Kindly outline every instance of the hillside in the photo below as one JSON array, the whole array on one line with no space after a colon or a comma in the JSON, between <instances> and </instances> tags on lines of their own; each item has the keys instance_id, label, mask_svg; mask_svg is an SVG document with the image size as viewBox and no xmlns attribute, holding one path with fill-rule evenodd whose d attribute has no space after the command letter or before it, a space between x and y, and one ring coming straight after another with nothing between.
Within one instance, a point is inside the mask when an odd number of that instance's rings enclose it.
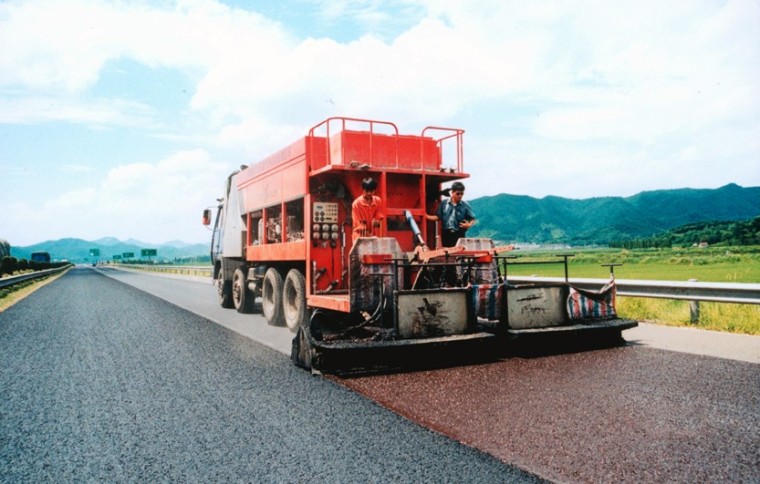
<instances>
[{"instance_id":1,"label":"hillside","mask_svg":"<svg viewBox=\"0 0 760 484\"><path fill-rule=\"evenodd\" d=\"M649 191L629 197L605 197L577 200L551 196L540 199L530 197L504 194L470 200L479 222L470 232L470 236L487 236L505 242L562 243L575 245L594 244L606 244L614 240L649 237L669 229L700 221L717 221L748 220L760 214L760 187L744 188L733 183L717 189L684 189Z\"/></svg>"},{"instance_id":2,"label":"hillside","mask_svg":"<svg viewBox=\"0 0 760 484\"><path fill-rule=\"evenodd\" d=\"M47 241L24 247L11 247L11 255L19 259L23 258L29 260L32 252L45 251L49 253L54 260L68 260L75 263L90 262L96 260L111 260L113 256L131 252L135 254L135 259L140 259L141 249L157 249L157 256L150 259L155 260L165 260L172 261L176 259L191 258L201 256L208 256L209 250L209 244L189 244L179 241L175 241L160 245L150 244L130 239L124 242L114 238L108 237L92 241L88 241L76 238L67 238L51 241ZM90 249L99 249L101 255L96 258L90 256Z\"/></svg>"},{"instance_id":3,"label":"hillside","mask_svg":"<svg viewBox=\"0 0 760 484\"><path fill-rule=\"evenodd\" d=\"M703 244L731 246L750 245L760 245L760 215L747 221L707 221L692 223L665 231L653 237L641 238L632 238L611 242L610 247L631 249L642 248L655 248L679 246L694 246Z\"/></svg>"},{"instance_id":4,"label":"hillside","mask_svg":"<svg viewBox=\"0 0 760 484\"><path fill-rule=\"evenodd\" d=\"M504 194L470 200L479 222L467 235L489 237L504 242L583 245L596 244L606 245L611 242L646 238L659 235L668 230L697 222L734 221L747 221L760 215L760 187L744 188L733 183L717 189L680 189L643 192L630 197L602 197L576 200L553 196L541 198ZM110 260L113 255L132 251L139 260L141 248L156 248L159 254L153 260L169 260L209 256L209 244L190 244L180 241L173 241L158 246L134 240L120 241L114 238L105 238L94 241L70 238L44 242L26 247L11 247L11 256L28 259L34 251L48 251L54 259L67 259L73 262L91 261L90 249L100 249L100 260Z\"/></svg>"}]
</instances>

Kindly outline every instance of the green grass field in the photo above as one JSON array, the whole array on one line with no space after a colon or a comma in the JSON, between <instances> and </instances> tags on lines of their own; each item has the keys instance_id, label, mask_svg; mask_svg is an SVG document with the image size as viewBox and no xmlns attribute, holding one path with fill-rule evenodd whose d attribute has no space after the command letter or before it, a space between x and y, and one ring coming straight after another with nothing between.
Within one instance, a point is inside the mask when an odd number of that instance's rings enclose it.
<instances>
[{"instance_id":1,"label":"green grass field","mask_svg":"<svg viewBox=\"0 0 760 484\"><path fill-rule=\"evenodd\" d=\"M685 281L692 279L708 282L727 282L760 283L760 246L749 247L700 249L696 248L680 249L605 250L599 249L572 249L559 252L544 251L522 252L520 250L509 253L518 257L510 261L522 262L555 260L561 262L562 258L557 254L574 254L568 260L570 277L595 278L606 278L609 274L609 269L602 264L622 264L614 268L616 277L622 279L662 280ZM564 272L563 264L541 265L523 265L511 264L508 269L510 274L519 275L562 276Z\"/></svg>"},{"instance_id":2,"label":"green grass field","mask_svg":"<svg viewBox=\"0 0 760 484\"><path fill-rule=\"evenodd\" d=\"M523 252L517 251L510 253L519 256L512 261L526 262L530 261L563 260L558 254L576 254L568 260L568 272L570 278L605 278L609 276L609 268L601 265L610 263L623 264L614 268L616 278L623 279L686 281L693 279L705 282L760 283L760 246L745 247L726 247L704 248L621 250L603 249ZM688 302L662 299L619 297L617 307L619 315L626 318L666 325L689 326L705 329L760 335L760 306L747 304L700 303L700 317L697 325L691 324ZM537 264L520 265L514 264L508 265L508 275L531 275L551 277L564 277L564 266L560 263L551 265Z\"/></svg>"}]
</instances>

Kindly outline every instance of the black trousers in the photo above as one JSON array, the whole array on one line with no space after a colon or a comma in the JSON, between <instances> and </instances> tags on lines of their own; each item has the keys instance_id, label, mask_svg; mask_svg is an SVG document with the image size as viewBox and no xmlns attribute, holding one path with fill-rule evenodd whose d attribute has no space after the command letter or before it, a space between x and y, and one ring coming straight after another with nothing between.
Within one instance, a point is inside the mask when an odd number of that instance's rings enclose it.
<instances>
[{"instance_id":1,"label":"black trousers","mask_svg":"<svg viewBox=\"0 0 760 484\"><path fill-rule=\"evenodd\" d=\"M443 247L453 247L457 244L458 239L465 236L466 230L450 231L452 230L443 229L441 242Z\"/></svg>"},{"instance_id":2,"label":"black trousers","mask_svg":"<svg viewBox=\"0 0 760 484\"><path fill-rule=\"evenodd\" d=\"M443 247L454 247L459 239L460 238L465 236L466 230L451 231L443 228L441 241ZM444 272L443 278L449 287L456 287L458 284L456 267L453 265L442 268ZM453 263L453 260L449 261Z\"/></svg>"}]
</instances>

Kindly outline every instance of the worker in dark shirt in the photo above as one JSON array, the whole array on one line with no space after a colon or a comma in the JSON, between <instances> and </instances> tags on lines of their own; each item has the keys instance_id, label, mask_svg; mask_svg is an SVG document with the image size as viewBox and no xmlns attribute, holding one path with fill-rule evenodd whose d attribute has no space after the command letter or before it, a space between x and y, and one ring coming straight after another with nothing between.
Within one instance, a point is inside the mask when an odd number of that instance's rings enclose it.
<instances>
[{"instance_id":1,"label":"worker in dark shirt","mask_svg":"<svg viewBox=\"0 0 760 484\"><path fill-rule=\"evenodd\" d=\"M452 247L456 245L458 239L465 236L467 230L475 224L476 218L469 204L462 199L465 188L463 183L459 182L454 182L450 189L450 198L441 202L438 207L435 215L426 214L427 221L442 221L441 234L443 247Z\"/></svg>"}]
</instances>

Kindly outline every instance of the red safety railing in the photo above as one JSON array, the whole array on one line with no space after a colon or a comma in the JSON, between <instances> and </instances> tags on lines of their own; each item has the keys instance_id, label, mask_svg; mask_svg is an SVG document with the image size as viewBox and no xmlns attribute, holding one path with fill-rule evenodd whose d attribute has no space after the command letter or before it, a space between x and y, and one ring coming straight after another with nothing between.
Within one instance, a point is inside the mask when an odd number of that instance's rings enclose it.
<instances>
[{"instance_id":1,"label":"red safety railing","mask_svg":"<svg viewBox=\"0 0 760 484\"><path fill-rule=\"evenodd\" d=\"M453 151L454 163L450 168L458 173L463 172L463 149L462 144L464 130L459 129L431 126L425 128L420 136L400 135L397 126L392 122L346 117L331 117L312 127L308 132L311 153L316 149L315 139L324 135L324 164L329 165L347 165L361 168L365 163L368 167L381 168L440 171L448 161L444 159L444 154ZM428 135L430 131L442 132L443 136L436 138ZM360 151L360 160L350 159ZM347 133L339 138L335 136L342 132ZM340 151L336 154L332 152L334 148ZM340 147L334 147L334 143L339 143ZM455 145L448 148L452 141ZM419 148L413 148L417 143Z\"/></svg>"},{"instance_id":2,"label":"red safety railing","mask_svg":"<svg viewBox=\"0 0 760 484\"><path fill-rule=\"evenodd\" d=\"M436 147L441 154L441 168L445 167L446 161L445 157L444 142L450 140L454 140L455 145L453 149L454 153L456 166L455 169L457 173L463 172L463 138L464 130L456 128L448 128L444 127L428 126L422 130L421 138L424 139L425 135L428 130L441 131L445 132L449 134L440 138L436 139ZM421 142L421 159L425 159L424 149L425 145Z\"/></svg>"}]
</instances>

